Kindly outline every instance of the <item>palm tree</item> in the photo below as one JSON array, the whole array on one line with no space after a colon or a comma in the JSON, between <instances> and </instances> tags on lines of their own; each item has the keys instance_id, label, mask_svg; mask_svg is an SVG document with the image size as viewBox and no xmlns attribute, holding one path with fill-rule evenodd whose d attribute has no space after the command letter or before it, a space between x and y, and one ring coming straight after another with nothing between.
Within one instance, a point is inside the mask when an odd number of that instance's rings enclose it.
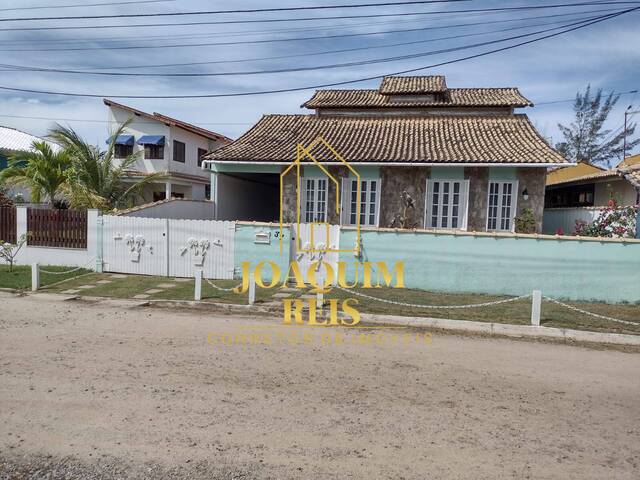
<instances>
[{"instance_id":1,"label":"palm tree","mask_svg":"<svg viewBox=\"0 0 640 480\"><path fill-rule=\"evenodd\" d=\"M109 210L131 206L135 199L142 197L143 190L148 186L165 178L165 174L161 172L147 175L138 179L134 183L126 182L129 172L139 158L140 152L135 153L123 159L115 158L115 139L124 132L130 122L124 122L111 137L107 150L103 151L97 146L90 145L71 128L58 125L50 132L49 138L62 146L71 159L72 167L68 173L68 180L65 186L64 191L72 208L98 208L104 210Z\"/></svg>"},{"instance_id":2,"label":"palm tree","mask_svg":"<svg viewBox=\"0 0 640 480\"><path fill-rule=\"evenodd\" d=\"M57 196L61 193L63 187L67 180L67 173L72 164L66 151L54 151L51 145L43 141L34 141L31 151L18 152L9 158L9 167L0 173L0 182L12 185L17 185L30 188L32 201L39 202L46 196L49 204L53 207Z\"/></svg>"}]
</instances>

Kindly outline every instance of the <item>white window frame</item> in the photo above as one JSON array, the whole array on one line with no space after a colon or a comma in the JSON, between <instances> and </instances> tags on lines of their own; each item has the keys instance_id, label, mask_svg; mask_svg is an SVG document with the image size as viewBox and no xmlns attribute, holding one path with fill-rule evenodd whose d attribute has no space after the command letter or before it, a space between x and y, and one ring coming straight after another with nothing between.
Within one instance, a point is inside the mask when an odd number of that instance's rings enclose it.
<instances>
[{"instance_id":1,"label":"white window frame","mask_svg":"<svg viewBox=\"0 0 640 480\"><path fill-rule=\"evenodd\" d=\"M509 232L515 232L515 219L517 212L517 205L519 193L519 182L516 180L492 180L488 180L487 189L486 231ZM510 207L511 209L509 217L509 228L501 228L501 223L506 219L502 216L503 202L503 186L510 183L512 187L511 194L512 201ZM496 228L489 229L490 218L491 184L498 184L498 198L496 222Z\"/></svg>"},{"instance_id":2,"label":"white window frame","mask_svg":"<svg viewBox=\"0 0 640 480\"><path fill-rule=\"evenodd\" d=\"M328 207L329 199L329 178L325 177L302 177L301 181L303 193L300 206L301 210L301 219L302 223L327 222ZM318 208L318 199L316 198L312 199L313 207L312 216L311 220L307 220L307 183L310 181L314 183L314 194L319 191L318 186L319 182L323 180L325 187L324 210L325 211L321 212ZM318 220L318 214L323 213L324 218L323 220Z\"/></svg>"},{"instance_id":3,"label":"white window frame","mask_svg":"<svg viewBox=\"0 0 640 480\"><path fill-rule=\"evenodd\" d=\"M361 196L365 193L367 197L364 203L365 207L365 221L362 220L363 215L361 212L361 227L379 227L379 217L381 201L381 178L368 178L366 179L361 179ZM353 191L353 183L358 179L351 177L347 177L342 180L342 213L341 220L341 225L356 226L356 221L352 221L351 215L355 213L357 219L357 212L352 211L353 206L351 198ZM376 185L376 191L374 217L374 222L372 225L369 221L371 213L368 208L372 205L371 198L371 184L373 181ZM363 201L360 197L360 201L356 201L356 205L359 205L362 210ZM366 191L363 187L364 183L366 186Z\"/></svg>"},{"instance_id":4,"label":"white window frame","mask_svg":"<svg viewBox=\"0 0 640 480\"><path fill-rule=\"evenodd\" d=\"M467 231L468 221L469 197L470 193L469 188L470 182L468 179L427 179L425 193L424 228L429 229L435 228L436 229L458 230ZM442 207L441 203L438 209L438 227L433 227L431 223L432 211L432 189L435 182L452 184L457 182L461 184L462 193L460 197L458 219L458 227L451 227L452 219L452 207L451 203L448 205L447 226L445 227L440 226L442 223L442 217L441 213ZM454 195L451 190L448 195ZM442 190L438 193L442 195Z\"/></svg>"}]
</instances>

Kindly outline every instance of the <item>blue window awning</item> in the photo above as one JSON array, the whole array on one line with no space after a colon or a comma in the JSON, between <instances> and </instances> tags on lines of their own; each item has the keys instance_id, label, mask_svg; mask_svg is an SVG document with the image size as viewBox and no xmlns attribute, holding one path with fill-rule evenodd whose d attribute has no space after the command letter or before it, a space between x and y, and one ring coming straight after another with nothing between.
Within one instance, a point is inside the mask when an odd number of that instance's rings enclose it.
<instances>
[{"instance_id":1,"label":"blue window awning","mask_svg":"<svg viewBox=\"0 0 640 480\"><path fill-rule=\"evenodd\" d=\"M145 135L138 139L137 143L140 145L156 145L163 146L165 143L165 136L164 136Z\"/></svg>"},{"instance_id":2,"label":"blue window awning","mask_svg":"<svg viewBox=\"0 0 640 480\"><path fill-rule=\"evenodd\" d=\"M115 139L114 143L117 145L122 145L133 146L134 144L134 136L132 135L118 135ZM109 145L114 138L114 137L111 137L105 141Z\"/></svg>"}]
</instances>

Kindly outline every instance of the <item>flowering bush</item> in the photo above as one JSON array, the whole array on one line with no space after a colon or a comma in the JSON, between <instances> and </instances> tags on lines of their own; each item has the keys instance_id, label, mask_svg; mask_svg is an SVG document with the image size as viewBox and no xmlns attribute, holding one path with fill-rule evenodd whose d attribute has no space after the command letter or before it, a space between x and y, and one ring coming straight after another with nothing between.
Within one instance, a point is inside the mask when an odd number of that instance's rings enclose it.
<instances>
[{"instance_id":1,"label":"flowering bush","mask_svg":"<svg viewBox=\"0 0 640 480\"><path fill-rule=\"evenodd\" d=\"M603 209L595 220L591 224L580 220L576 220L573 235L580 236L599 237L622 238L631 238L635 237L636 231L636 222L639 206L618 207L614 200L610 200L608 206Z\"/></svg>"}]
</instances>

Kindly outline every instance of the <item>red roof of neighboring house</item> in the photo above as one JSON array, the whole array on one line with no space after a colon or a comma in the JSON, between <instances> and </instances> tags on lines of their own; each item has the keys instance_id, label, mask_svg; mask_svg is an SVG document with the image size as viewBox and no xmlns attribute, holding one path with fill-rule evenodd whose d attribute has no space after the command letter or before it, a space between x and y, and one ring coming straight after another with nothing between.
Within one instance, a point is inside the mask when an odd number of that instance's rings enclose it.
<instances>
[{"instance_id":1,"label":"red roof of neighboring house","mask_svg":"<svg viewBox=\"0 0 640 480\"><path fill-rule=\"evenodd\" d=\"M135 109L135 108L124 105L105 98L103 101L106 106L114 106L131 112L137 115L143 116L172 126L175 126L195 134L200 135L212 140L219 141L231 142L232 139L216 132L211 131L165 115L155 112L152 114Z\"/></svg>"}]
</instances>

